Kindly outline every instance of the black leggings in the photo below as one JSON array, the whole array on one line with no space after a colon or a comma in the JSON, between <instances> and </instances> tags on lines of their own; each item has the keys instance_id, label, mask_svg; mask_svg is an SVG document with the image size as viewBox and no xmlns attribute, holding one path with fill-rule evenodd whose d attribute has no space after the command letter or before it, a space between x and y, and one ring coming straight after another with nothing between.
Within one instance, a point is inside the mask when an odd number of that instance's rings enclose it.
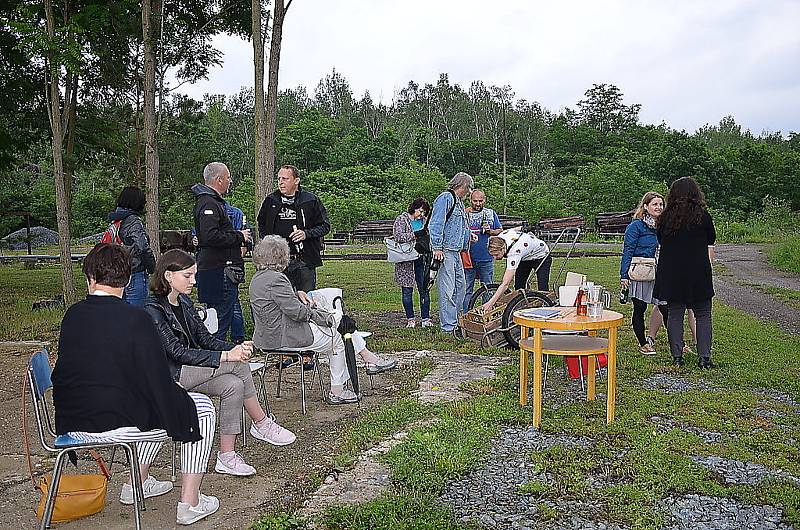
<instances>
[{"instance_id":1,"label":"black leggings","mask_svg":"<svg viewBox=\"0 0 800 530\"><path fill-rule=\"evenodd\" d=\"M633 308L632 323L634 332L641 347L642 346L646 345L645 326L644 318L648 304L640 299L632 298ZM668 310L666 305L657 305L665 323L667 322L668 314Z\"/></svg>"},{"instance_id":2,"label":"black leggings","mask_svg":"<svg viewBox=\"0 0 800 530\"><path fill-rule=\"evenodd\" d=\"M541 263L541 267L537 270L537 286L539 291L547 291L549 282L550 271L552 263L552 257L548 255L545 259L525 260L520 261L519 265L515 273L515 282L514 289L524 289L527 283L531 272Z\"/></svg>"}]
</instances>

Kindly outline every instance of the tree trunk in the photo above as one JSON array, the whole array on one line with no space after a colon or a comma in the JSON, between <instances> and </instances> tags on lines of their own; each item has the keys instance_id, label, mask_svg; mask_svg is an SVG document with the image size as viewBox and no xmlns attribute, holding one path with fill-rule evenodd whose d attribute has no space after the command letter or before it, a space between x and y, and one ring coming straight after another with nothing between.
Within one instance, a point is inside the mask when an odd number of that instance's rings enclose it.
<instances>
[{"instance_id":1,"label":"tree trunk","mask_svg":"<svg viewBox=\"0 0 800 530\"><path fill-rule=\"evenodd\" d=\"M160 254L159 219L159 164L158 147L156 137L156 114L155 99L156 85L155 81L156 73L156 52L155 47L162 10L162 0L142 0L142 25L144 49L144 117L145 155L145 168L146 208L145 224L156 259Z\"/></svg>"},{"instance_id":2,"label":"tree trunk","mask_svg":"<svg viewBox=\"0 0 800 530\"><path fill-rule=\"evenodd\" d=\"M273 188L273 180L275 172L276 145L275 147L277 111L277 100L279 69L282 35L282 28L285 16L293 0L290 0L284 4L284 0L275 0L273 14L270 52L268 70L268 85L266 99L266 157L265 170L267 177L265 195L271 192ZM257 205L261 204L260 200Z\"/></svg>"},{"instance_id":3,"label":"tree trunk","mask_svg":"<svg viewBox=\"0 0 800 530\"><path fill-rule=\"evenodd\" d=\"M59 64L54 64L52 60L54 54L50 51L46 67L50 70L47 72L48 110L52 134L53 167L56 196L56 215L59 238L60 256L60 261L62 272L62 286L65 305L69 306L76 301L76 290L71 258L70 207L65 186L63 157L64 127L62 120L60 81L61 73ZM55 36L55 23L52 0L44 0L48 38L53 40Z\"/></svg>"},{"instance_id":4,"label":"tree trunk","mask_svg":"<svg viewBox=\"0 0 800 530\"><path fill-rule=\"evenodd\" d=\"M268 152L272 152L274 158L274 146L270 151L268 147L264 84L264 48L265 44L262 29L262 7L261 0L252 0L251 6L252 14L252 43L254 52L255 94L254 120L255 124L255 211L251 219L256 219L258 212L270 186L272 172L267 169Z\"/></svg>"}]
</instances>

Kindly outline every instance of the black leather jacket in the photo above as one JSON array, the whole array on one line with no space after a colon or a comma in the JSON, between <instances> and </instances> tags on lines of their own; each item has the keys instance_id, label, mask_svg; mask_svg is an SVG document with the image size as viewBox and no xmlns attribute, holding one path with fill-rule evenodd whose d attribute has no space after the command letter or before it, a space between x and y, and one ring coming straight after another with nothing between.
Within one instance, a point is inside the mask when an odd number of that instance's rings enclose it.
<instances>
[{"instance_id":1,"label":"black leather jacket","mask_svg":"<svg viewBox=\"0 0 800 530\"><path fill-rule=\"evenodd\" d=\"M189 332L188 336L173 312L165 295L152 295L148 298L145 308L156 325L165 351L171 374L178 382L182 365L209 367L217 368L220 364L222 352L230 350L236 345L231 343L221 340L210 334L200 318L190 298L184 294L179 296L180 308L184 313L186 322Z\"/></svg>"}]
</instances>

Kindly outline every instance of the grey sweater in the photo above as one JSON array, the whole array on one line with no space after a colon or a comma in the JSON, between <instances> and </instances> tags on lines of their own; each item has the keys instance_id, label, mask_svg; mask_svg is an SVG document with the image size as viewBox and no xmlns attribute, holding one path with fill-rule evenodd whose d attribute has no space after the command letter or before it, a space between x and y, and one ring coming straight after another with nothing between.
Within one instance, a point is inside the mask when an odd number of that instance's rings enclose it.
<instances>
[{"instance_id":1,"label":"grey sweater","mask_svg":"<svg viewBox=\"0 0 800 530\"><path fill-rule=\"evenodd\" d=\"M254 274L249 287L249 294L252 306L255 329L253 339L255 346L259 348L301 348L313 344L313 335L309 322L314 322L322 326L327 326L327 313L307 306L298 299L295 291L285 274L269 270L259 270Z\"/></svg>"}]
</instances>

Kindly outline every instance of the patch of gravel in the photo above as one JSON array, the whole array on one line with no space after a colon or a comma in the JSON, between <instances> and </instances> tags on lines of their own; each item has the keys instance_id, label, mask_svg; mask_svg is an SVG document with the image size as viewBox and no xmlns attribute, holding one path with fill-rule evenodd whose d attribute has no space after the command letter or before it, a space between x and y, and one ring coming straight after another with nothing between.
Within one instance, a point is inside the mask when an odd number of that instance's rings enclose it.
<instances>
[{"instance_id":1,"label":"patch of gravel","mask_svg":"<svg viewBox=\"0 0 800 530\"><path fill-rule=\"evenodd\" d=\"M800 403L797 401L790 395L786 393L775 390L767 389L762 389L757 392L760 395L772 400L776 401L795 407L800 407Z\"/></svg>"},{"instance_id":2,"label":"patch of gravel","mask_svg":"<svg viewBox=\"0 0 800 530\"><path fill-rule=\"evenodd\" d=\"M544 434L533 428L505 428L493 444L488 460L483 467L472 472L461 479L450 483L440 497L438 501L450 507L456 519L463 523L476 522L487 528L524 530L533 528L615 530L623 527L603 521L601 507L586 501L562 500L550 500L538 502L531 494L521 493L519 487L535 481L552 484L552 478L547 474L536 471L528 455L531 451L540 451L555 446L588 448L593 444L590 438ZM546 520L551 513L557 514L558 518L554 520ZM539 514L543 505L547 506L547 514ZM542 520L534 521L538 517Z\"/></svg>"},{"instance_id":3,"label":"patch of gravel","mask_svg":"<svg viewBox=\"0 0 800 530\"><path fill-rule=\"evenodd\" d=\"M58 244L59 240L58 233L50 229L40 226L36 226L30 228L31 242L32 248L37 248L54 245ZM26 229L20 229L7 235L0 240L5 245L15 250L22 250L27 249L27 234Z\"/></svg>"},{"instance_id":4,"label":"patch of gravel","mask_svg":"<svg viewBox=\"0 0 800 530\"><path fill-rule=\"evenodd\" d=\"M646 378L643 382L645 387L662 391L667 394L678 393L694 390L714 390L714 386L702 380L696 382L685 379L681 377L665 373L658 373Z\"/></svg>"},{"instance_id":5,"label":"patch of gravel","mask_svg":"<svg viewBox=\"0 0 800 530\"><path fill-rule=\"evenodd\" d=\"M669 507L667 515L667 523L663 530L728 530L732 529L743 530L748 529L757 530L791 530L791 527L781 523L782 513L780 509L767 505L744 505L730 499L696 495L688 495L683 497L672 498L666 503Z\"/></svg>"},{"instance_id":6,"label":"patch of gravel","mask_svg":"<svg viewBox=\"0 0 800 530\"><path fill-rule=\"evenodd\" d=\"M790 481L800 486L800 479L784 471L771 469L756 463L746 462L724 458L716 456L693 456L689 458L694 462L704 467L721 476L727 484L754 485L768 479L782 479Z\"/></svg>"},{"instance_id":7,"label":"patch of gravel","mask_svg":"<svg viewBox=\"0 0 800 530\"><path fill-rule=\"evenodd\" d=\"M725 436L732 437L723 433L712 431L706 431L698 427L669 418L657 415L650 418L650 421L656 424L656 431L662 434L673 429L677 429L689 433L694 434L701 438L705 443L719 443Z\"/></svg>"}]
</instances>

